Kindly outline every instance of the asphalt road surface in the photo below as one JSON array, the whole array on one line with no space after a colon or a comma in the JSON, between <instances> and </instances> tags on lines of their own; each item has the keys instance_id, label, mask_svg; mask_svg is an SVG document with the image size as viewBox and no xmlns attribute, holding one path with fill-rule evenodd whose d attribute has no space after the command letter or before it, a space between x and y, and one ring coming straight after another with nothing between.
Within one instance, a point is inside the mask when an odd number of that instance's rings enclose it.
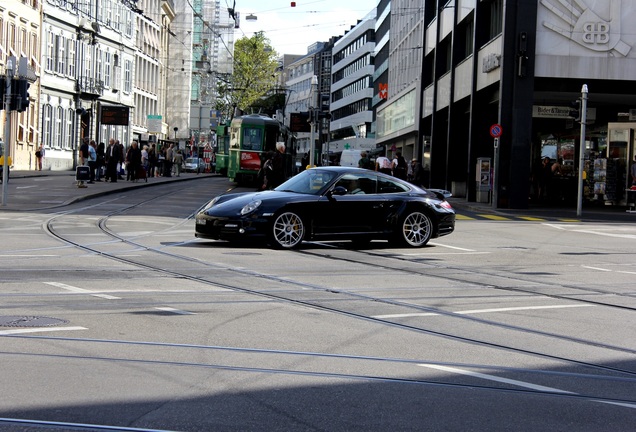
<instances>
[{"instance_id":1,"label":"asphalt road surface","mask_svg":"<svg viewBox=\"0 0 636 432\"><path fill-rule=\"evenodd\" d=\"M420 249L398 248L381 241L359 250L347 243L305 243L297 250L273 250L260 244L240 245L195 239L193 213L212 197L228 189L227 179L208 177L188 182L174 182L110 194L47 210L0 212L1 251L0 300L0 431L87 430L272 431L633 431L636 421L636 225L629 222L584 222L573 220L482 220L460 216L455 232Z\"/></svg>"}]
</instances>

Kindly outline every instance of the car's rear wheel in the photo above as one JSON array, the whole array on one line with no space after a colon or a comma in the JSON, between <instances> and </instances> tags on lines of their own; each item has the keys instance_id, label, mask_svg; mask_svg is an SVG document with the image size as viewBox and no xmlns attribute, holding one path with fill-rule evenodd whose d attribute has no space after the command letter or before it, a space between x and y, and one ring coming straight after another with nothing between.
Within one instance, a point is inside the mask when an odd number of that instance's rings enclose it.
<instances>
[{"instance_id":1,"label":"car's rear wheel","mask_svg":"<svg viewBox=\"0 0 636 432\"><path fill-rule=\"evenodd\" d=\"M433 229L433 225L430 217L424 213L418 211L414 211L407 214L401 221L397 235L400 243L413 247L422 247L426 245L432 236Z\"/></svg>"},{"instance_id":2,"label":"car's rear wheel","mask_svg":"<svg viewBox=\"0 0 636 432\"><path fill-rule=\"evenodd\" d=\"M305 235L305 226L303 220L299 215L293 212L283 212L276 217L272 226L272 238L275 246L288 249L296 247L301 243Z\"/></svg>"}]
</instances>

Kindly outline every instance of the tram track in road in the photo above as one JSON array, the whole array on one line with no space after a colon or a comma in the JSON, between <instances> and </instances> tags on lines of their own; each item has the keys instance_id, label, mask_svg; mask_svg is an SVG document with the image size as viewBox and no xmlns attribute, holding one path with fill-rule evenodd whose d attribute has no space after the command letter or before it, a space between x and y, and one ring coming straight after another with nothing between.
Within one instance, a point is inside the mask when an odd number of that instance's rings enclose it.
<instances>
[{"instance_id":1,"label":"tram track in road","mask_svg":"<svg viewBox=\"0 0 636 432\"><path fill-rule=\"evenodd\" d=\"M459 342L478 345L498 350L505 350L574 365L592 368L607 373L618 374L630 377L636 376L636 371L579 360L504 344L490 342L449 332L433 330L422 325L412 325L393 320L379 318L344 308L324 305L324 301L308 300L299 295L294 296L297 291L286 291L282 293L252 289L234 284L173 270L150 264L153 260L123 256L115 252L106 252L98 248L98 244L89 245L73 240L58 231L54 227L56 220L70 216L66 213L51 217L45 225L48 233L60 241L91 253L141 268L154 271L177 278L185 279L198 283L273 300L316 309L399 329L426 334ZM191 271L195 263L202 274L210 274L220 270L244 276L266 280L297 289L305 293L310 290L328 295L330 300L347 298L401 307L418 311L432 312L455 319L463 320L519 332L530 333L555 340L594 346L601 349L634 355L635 351L631 349L553 333L540 331L467 316L435 308L342 290L322 285L302 282L253 270L234 268L175 253L164 248L152 248L118 234L107 228L109 219L126 213L158 197L151 197L144 201L122 207L100 218L94 226L114 241L154 254L160 254L178 262L187 262ZM318 254L305 248L298 251L285 252L292 254L298 253L313 255L321 259L336 259L325 254ZM369 251L360 251L357 255L356 264L377 266L377 262L366 263L358 257L371 255ZM559 298L580 302L580 299L563 296ZM396 269L400 271L410 271L414 274L424 274L407 269ZM614 305L592 302L596 305L615 307ZM494 289L498 288L483 284L483 288ZM459 278L454 278L458 282L468 282ZM190 216L174 226L183 224ZM536 295L533 291L522 291L526 293ZM391 271L396 271L395 266L391 266Z\"/></svg>"}]
</instances>

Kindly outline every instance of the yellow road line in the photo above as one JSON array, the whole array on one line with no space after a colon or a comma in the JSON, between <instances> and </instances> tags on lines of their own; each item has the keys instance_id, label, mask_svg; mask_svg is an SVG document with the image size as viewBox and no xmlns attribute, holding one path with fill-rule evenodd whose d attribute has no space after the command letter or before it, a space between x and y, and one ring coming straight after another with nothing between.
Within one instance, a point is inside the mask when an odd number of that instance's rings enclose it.
<instances>
[{"instance_id":1,"label":"yellow road line","mask_svg":"<svg viewBox=\"0 0 636 432\"><path fill-rule=\"evenodd\" d=\"M489 214L479 214L478 216L488 219L492 220L501 221L507 220L511 220L513 219L501 216Z\"/></svg>"}]
</instances>

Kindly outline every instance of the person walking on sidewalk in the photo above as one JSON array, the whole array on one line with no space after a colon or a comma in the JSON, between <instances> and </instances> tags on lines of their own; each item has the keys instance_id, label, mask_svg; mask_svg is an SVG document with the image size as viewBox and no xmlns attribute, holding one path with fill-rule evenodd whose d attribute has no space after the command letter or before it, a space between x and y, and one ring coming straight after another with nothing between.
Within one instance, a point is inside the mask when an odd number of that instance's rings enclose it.
<instances>
[{"instance_id":1,"label":"person walking on sidewalk","mask_svg":"<svg viewBox=\"0 0 636 432\"><path fill-rule=\"evenodd\" d=\"M41 143L38 149L35 153L36 159L36 170L42 171L42 165L45 152L44 146Z\"/></svg>"},{"instance_id":2,"label":"person walking on sidewalk","mask_svg":"<svg viewBox=\"0 0 636 432\"><path fill-rule=\"evenodd\" d=\"M97 168L97 159L96 142L93 140L91 140L88 149L89 156L87 162L89 167L90 173L88 184L93 184L95 180L95 172Z\"/></svg>"},{"instance_id":3,"label":"person walking on sidewalk","mask_svg":"<svg viewBox=\"0 0 636 432\"><path fill-rule=\"evenodd\" d=\"M85 136L79 150L79 166L88 166L89 150L89 138ZM83 180L77 180L77 188L86 188L87 186Z\"/></svg>"},{"instance_id":4,"label":"person walking on sidewalk","mask_svg":"<svg viewBox=\"0 0 636 432\"><path fill-rule=\"evenodd\" d=\"M183 163L184 160L183 157L181 150L177 150L173 158L173 163L175 167L176 172L176 176L178 177L180 176ZM198 167L197 169L197 175L198 173Z\"/></svg>"}]
</instances>

